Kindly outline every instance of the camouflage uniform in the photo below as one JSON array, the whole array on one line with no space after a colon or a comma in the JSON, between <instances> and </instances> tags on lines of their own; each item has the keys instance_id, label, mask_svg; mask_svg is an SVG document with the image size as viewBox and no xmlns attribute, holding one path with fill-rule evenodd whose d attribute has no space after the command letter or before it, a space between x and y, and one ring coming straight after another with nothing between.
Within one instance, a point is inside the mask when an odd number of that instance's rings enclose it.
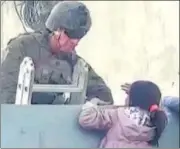
<instances>
[{"instance_id":1,"label":"camouflage uniform","mask_svg":"<svg viewBox=\"0 0 180 149\"><path fill-rule=\"evenodd\" d=\"M61 53L53 56L49 43L49 37L51 33L49 33L50 30L54 31L59 27L65 28L64 24L70 24L66 26L67 31L73 31L72 36L77 34L79 29L81 36L86 34L90 27L91 21L90 21L82 27L82 22L78 25L69 25L73 24L72 20L65 20L62 15L58 16L53 14L59 14L63 12L67 15L64 16L68 19L67 12L69 13L70 11L66 9L62 10L61 8L62 12L56 12L58 5L56 5L46 23L48 30L40 32L26 33L20 35L9 42L6 49L8 53L5 60L2 63L0 81L0 97L1 103L15 103L15 96L20 64L25 56L31 57L35 65L35 83L46 84L71 84L71 76L73 72L73 68L80 57L76 53L66 54ZM87 92L86 96L89 100L97 96L100 100L107 101L113 103L111 92L101 77L98 76L93 69L89 65L89 74ZM54 99L57 94L43 93L33 93L32 102L34 104L52 104ZM73 7L79 5L83 6L82 3L76 2L65 2L65 8L71 7L71 11ZM52 17L56 17L53 19L58 20L57 24L53 21ZM62 22L57 18L60 17ZM73 11L73 16L76 12ZM77 18L75 23L78 23ZM46 97L47 100L43 99Z\"/></svg>"}]
</instances>

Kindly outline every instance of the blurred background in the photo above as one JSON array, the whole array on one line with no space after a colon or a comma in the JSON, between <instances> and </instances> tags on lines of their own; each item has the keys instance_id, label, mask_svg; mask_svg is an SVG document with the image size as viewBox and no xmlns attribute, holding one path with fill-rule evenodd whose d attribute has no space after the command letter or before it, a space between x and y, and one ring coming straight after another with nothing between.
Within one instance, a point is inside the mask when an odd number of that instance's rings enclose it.
<instances>
[{"instance_id":1,"label":"blurred background","mask_svg":"<svg viewBox=\"0 0 180 149\"><path fill-rule=\"evenodd\" d=\"M160 87L164 96L174 95L175 96L179 96L179 1L83 1L90 10L93 22L91 29L87 35L80 43L76 49L79 54L91 64L98 74L102 76L111 89L114 97L115 103L120 105L124 103L125 94L120 89L120 85L125 82L131 82L140 79L149 79L156 82ZM17 14L16 11L21 11L21 2L16 1L16 8L13 1L7 1L5 2L1 1L1 61L5 58L6 54L4 50L8 41L21 33L25 32L22 23ZM52 7L54 5L53 1L49 1L48 8ZM47 10L46 6L40 7L43 13L43 9ZM26 28L28 32L33 30ZM45 17L49 13L44 13Z\"/></svg>"}]
</instances>

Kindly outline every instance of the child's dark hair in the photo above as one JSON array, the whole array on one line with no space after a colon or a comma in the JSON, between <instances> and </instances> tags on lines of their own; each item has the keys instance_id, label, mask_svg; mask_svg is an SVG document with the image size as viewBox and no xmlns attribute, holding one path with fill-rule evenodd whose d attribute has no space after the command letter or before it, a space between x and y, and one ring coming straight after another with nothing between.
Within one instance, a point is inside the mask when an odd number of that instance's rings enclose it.
<instances>
[{"instance_id":1,"label":"child's dark hair","mask_svg":"<svg viewBox=\"0 0 180 149\"><path fill-rule=\"evenodd\" d=\"M167 123L167 119L166 115L163 111L158 108L156 108L159 106L161 97L161 92L158 86L154 83L153 82L140 80L133 83L130 88L129 95L129 102L130 106L140 107L140 108L150 112L151 122L154 127L155 125L155 135L152 141L149 142L150 144L159 146L158 145L158 141L162 133L165 128ZM152 111L152 107L155 107L154 109Z\"/></svg>"}]
</instances>

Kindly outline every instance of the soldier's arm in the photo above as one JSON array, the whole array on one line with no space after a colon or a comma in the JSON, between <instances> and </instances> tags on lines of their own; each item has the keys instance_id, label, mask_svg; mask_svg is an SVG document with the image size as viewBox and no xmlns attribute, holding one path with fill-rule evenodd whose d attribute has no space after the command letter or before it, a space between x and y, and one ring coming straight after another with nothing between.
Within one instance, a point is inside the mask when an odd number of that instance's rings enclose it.
<instances>
[{"instance_id":1,"label":"soldier's arm","mask_svg":"<svg viewBox=\"0 0 180 149\"><path fill-rule=\"evenodd\" d=\"M92 100L91 99L96 97L97 98L98 98L103 101L109 102L109 104L113 104L114 103L113 100L112 94L110 89L104 81L94 70L90 65L89 68L88 79L87 94L86 93L88 100Z\"/></svg>"},{"instance_id":2,"label":"soldier's arm","mask_svg":"<svg viewBox=\"0 0 180 149\"><path fill-rule=\"evenodd\" d=\"M15 103L16 88L17 86L19 72L20 64L22 61L24 57L23 48L23 44L18 40L20 39L14 39L14 40L9 42L6 48L7 55L4 61L2 62L0 76L0 100L1 104L6 103L11 104Z\"/></svg>"}]
</instances>

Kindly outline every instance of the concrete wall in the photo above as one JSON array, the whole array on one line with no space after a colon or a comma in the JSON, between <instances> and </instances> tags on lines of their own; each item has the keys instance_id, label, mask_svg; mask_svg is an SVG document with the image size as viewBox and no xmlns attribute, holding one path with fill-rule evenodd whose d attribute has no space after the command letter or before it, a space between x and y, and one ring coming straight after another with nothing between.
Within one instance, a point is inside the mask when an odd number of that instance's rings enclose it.
<instances>
[{"instance_id":1,"label":"concrete wall","mask_svg":"<svg viewBox=\"0 0 180 149\"><path fill-rule=\"evenodd\" d=\"M179 59L179 1L126 1L112 1L114 2L106 1L94 1L96 2L88 1L83 1L90 9L93 21L93 25L88 35L82 40L77 48L78 53L86 59L105 80L112 89L114 98L117 104L122 104L123 102L124 93L120 91L120 85L124 82L130 82L139 79L150 79L158 83L160 86L164 95L175 95L179 96L179 75L178 77L179 65L178 63ZM3 7L2 12L2 17L1 30L2 28L1 36L2 38L1 43L1 50L5 46L9 38L16 36L19 32L23 32L23 28L16 15L13 8L12 2L8 2Z\"/></svg>"}]
</instances>

